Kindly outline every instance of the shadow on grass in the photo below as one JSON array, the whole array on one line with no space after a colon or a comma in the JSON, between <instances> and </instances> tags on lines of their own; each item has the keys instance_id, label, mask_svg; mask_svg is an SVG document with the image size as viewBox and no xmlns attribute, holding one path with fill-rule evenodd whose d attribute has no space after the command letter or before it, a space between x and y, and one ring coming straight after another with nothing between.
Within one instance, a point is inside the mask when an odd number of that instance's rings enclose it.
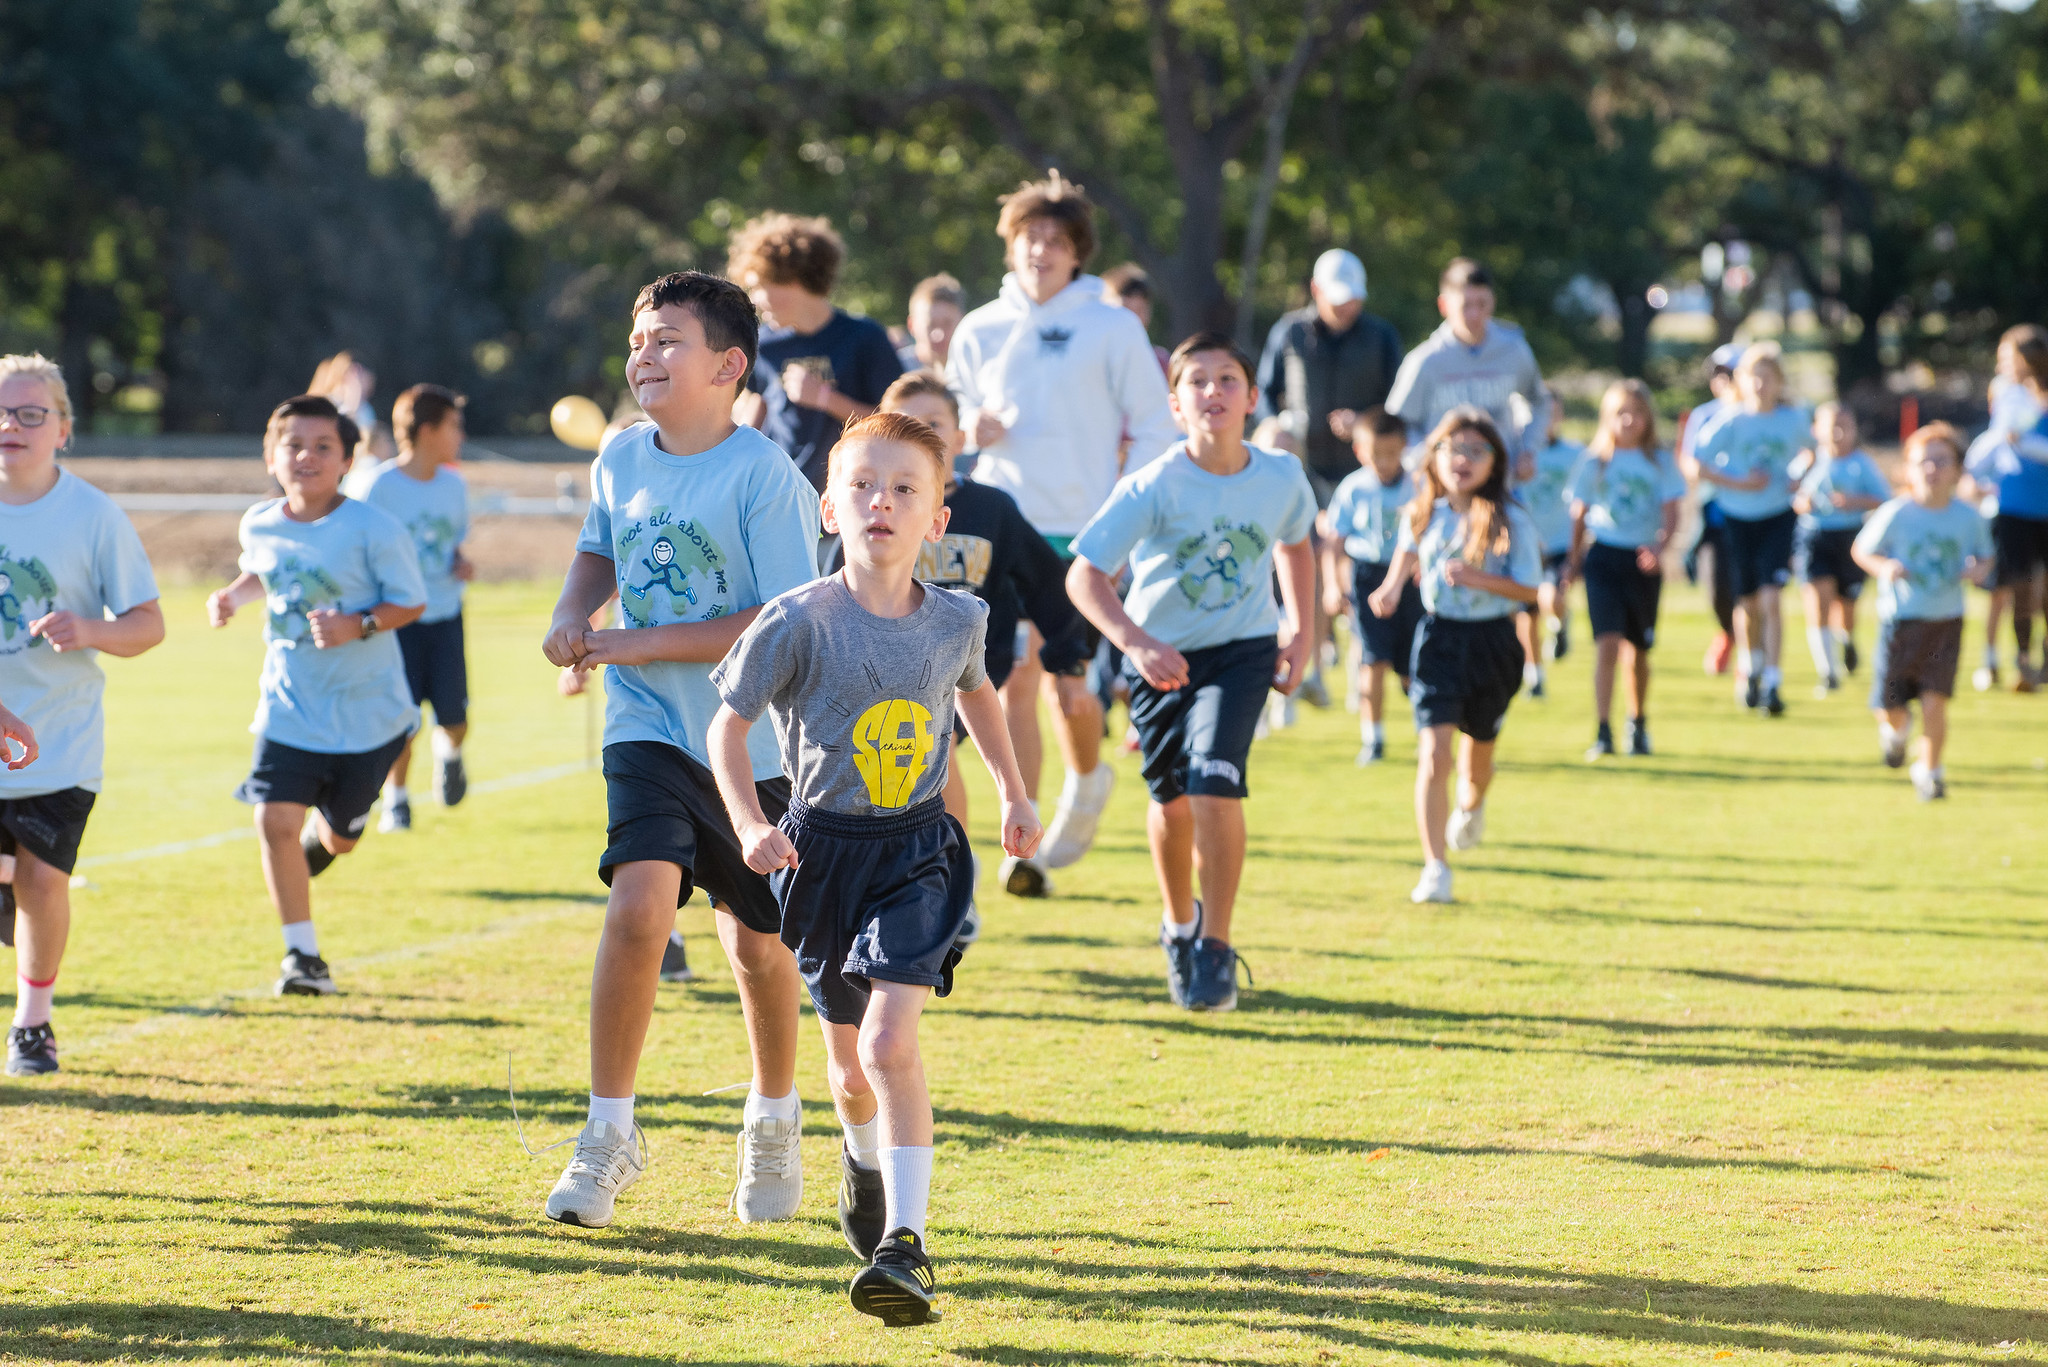
<instances>
[{"instance_id":1,"label":"shadow on grass","mask_svg":"<svg viewBox=\"0 0 2048 1367\"><path fill-rule=\"evenodd\" d=\"M521 889L475 888L460 891L459 895L491 902L509 903L530 902L564 903L603 906L607 904L607 895L590 892L569 892Z\"/></svg>"},{"instance_id":2,"label":"shadow on grass","mask_svg":"<svg viewBox=\"0 0 2048 1367\"><path fill-rule=\"evenodd\" d=\"M1909 939L1919 936L1992 941L2033 941L2048 933L2048 918L1977 918L1976 925L2011 926L2010 932L1950 926L1919 920L1910 925L1887 925L1869 921L1857 923L1758 921L1696 916L1663 916L1638 912L1597 910L1591 908L1546 906L1534 909L1534 915L1560 919L1590 920L1614 924L1638 924L1792 934L1884 935ZM2018 889L1978 889L1978 891L2006 892L2017 898L2035 895ZM1694 881L1742 881L1726 879L1706 879Z\"/></svg>"}]
</instances>

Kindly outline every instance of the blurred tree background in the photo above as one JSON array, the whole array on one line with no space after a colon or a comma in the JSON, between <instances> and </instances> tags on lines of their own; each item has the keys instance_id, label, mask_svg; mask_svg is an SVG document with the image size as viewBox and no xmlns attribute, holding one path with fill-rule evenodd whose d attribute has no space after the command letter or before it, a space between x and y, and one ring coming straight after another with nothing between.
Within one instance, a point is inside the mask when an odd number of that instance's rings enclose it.
<instances>
[{"instance_id":1,"label":"blurred tree background","mask_svg":"<svg viewBox=\"0 0 2048 1367\"><path fill-rule=\"evenodd\" d=\"M1645 374L1666 387L1696 384L1696 356L1742 329L1783 329L1851 394L1912 387L1978 390L1998 330L2048 313L2048 6L2006 0L1657 0L1629 5L1503 0L799 0L10 0L0 38L0 345L60 357L97 430L248 431L326 355L346 346L380 374L379 403L421 378L464 388L478 431L533 431L562 392L617 397L627 301L658 270L722 267L728 230L768 208L829 215L850 243L841 302L893 323L920 276L950 269L978 303L1000 283L995 196L1056 164L1102 206L1105 265L1135 259L1160 286L1160 341L1212 324L1255 339L1280 311L1303 303L1309 264L1327 246L1351 246L1371 272L1371 304L1413 343L1433 327L1436 272L1454 253L1482 254L1501 276L1502 313L1524 324L1547 367Z\"/></svg>"}]
</instances>

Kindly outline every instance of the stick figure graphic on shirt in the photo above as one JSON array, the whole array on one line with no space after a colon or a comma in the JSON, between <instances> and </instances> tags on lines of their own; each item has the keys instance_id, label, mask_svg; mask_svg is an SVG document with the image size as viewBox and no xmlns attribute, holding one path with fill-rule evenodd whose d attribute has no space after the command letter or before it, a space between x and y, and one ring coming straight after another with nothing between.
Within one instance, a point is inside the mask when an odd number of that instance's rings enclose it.
<instances>
[{"instance_id":1,"label":"stick figure graphic on shirt","mask_svg":"<svg viewBox=\"0 0 2048 1367\"><path fill-rule=\"evenodd\" d=\"M1259 528L1249 525L1223 528L1186 539L1176 549L1176 563L1184 569L1176 584L1190 606L1213 610L1227 607L1239 601L1246 591L1244 576L1246 566L1256 563L1269 541Z\"/></svg>"}]
</instances>

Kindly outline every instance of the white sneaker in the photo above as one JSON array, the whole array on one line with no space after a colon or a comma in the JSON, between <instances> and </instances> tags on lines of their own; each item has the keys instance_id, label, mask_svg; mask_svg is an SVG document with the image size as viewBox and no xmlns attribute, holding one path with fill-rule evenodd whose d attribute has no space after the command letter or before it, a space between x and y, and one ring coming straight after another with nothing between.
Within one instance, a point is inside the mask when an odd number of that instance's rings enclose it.
<instances>
[{"instance_id":1,"label":"white sneaker","mask_svg":"<svg viewBox=\"0 0 2048 1367\"><path fill-rule=\"evenodd\" d=\"M1980 692L1989 692L1997 686L1998 680L1997 670L1994 665L1986 664L1978 667L1971 676L1974 690Z\"/></svg>"},{"instance_id":2,"label":"white sneaker","mask_svg":"<svg viewBox=\"0 0 2048 1367\"><path fill-rule=\"evenodd\" d=\"M1921 763L1914 763L1909 772L1917 798L1924 802L1942 799L1946 797L1944 777Z\"/></svg>"},{"instance_id":3,"label":"white sneaker","mask_svg":"<svg viewBox=\"0 0 2048 1367\"><path fill-rule=\"evenodd\" d=\"M801 1111L789 1122L765 1116L744 1124L738 1138L738 1175L729 1206L743 1224L789 1218L800 1206L802 1191L801 1154Z\"/></svg>"},{"instance_id":4,"label":"white sneaker","mask_svg":"<svg viewBox=\"0 0 2048 1367\"><path fill-rule=\"evenodd\" d=\"M604 1228L612 1222L617 1195L641 1176L648 1160L644 1134L636 1122L629 1136L608 1121L590 1120L583 1129L570 1162L548 1197L544 1212L549 1219L584 1228Z\"/></svg>"},{"instance_id":5,"label":"white sneaker","mask_svg":"<svg viewBox=\"0 0 2048 1367\"><path fill-rule=\"evenodd\" d=\"M1411 892L1411 902L1418 904L1431 903L1449 903L1453 901L1451 870L1447 863L1426 863L1418 883Z\"/></svg>"},{"instance_id":6,"label":"white sneaker","mask_svg":"<svg viewBox=\"0 0 2048 1367\"><path fill-rule=\"evenodd\" d=\"M1448 818L1446 830L1446 842L1451 849L1463 851L1478 847L1483 839L1485 822L1483 805L1468 811L1461 808L1454 809Z\"/></svg>"},{"instance_id":7,"label":"white sneaker","mask_svg":"<svg viewBox=\"0 0 2048 1367\"><path fill-rule=\"evenodd\" d=\"M1265 717L1269 732L1291 728L1297 723L1298 715L1295 698L1274 690L1269 694Z\"/></svg>"},{"instance_id":8,"label":"white sneaker","mask_svg":"<svg viewBox=\"0 0 2048 1367\"><path fill-rule=\"evenodd\" d=\"M1053 819L1046 829L1040 858L1047 868L1057 869L1076 863L1087 853L1095 838L1100 816L1105 809L1116 780L1115 772L1108 764L1099 763L1090 773L1079 775L1069 772L1066 777Z\"/></svg>"}]
</instances>

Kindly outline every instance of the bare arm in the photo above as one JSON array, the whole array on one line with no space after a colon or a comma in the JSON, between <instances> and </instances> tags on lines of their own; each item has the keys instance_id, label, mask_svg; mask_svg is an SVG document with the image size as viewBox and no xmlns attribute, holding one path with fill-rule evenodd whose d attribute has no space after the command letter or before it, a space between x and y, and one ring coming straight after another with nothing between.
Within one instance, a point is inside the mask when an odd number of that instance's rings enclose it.
<instances>
[{"instance_id":1,"label":"bare arm","mask_svg":"<svg viewBox=\"0 0 2048 1367\"><path fill-rule=\"evenodd\" d=\"M585 630L581 662L588 666L605 665L642 665L660 661L716 663L722 660L760 611L760 605L705 621L636 628Z\"/></svg>"},{"instance_id":2,"label":"bare arm","mask_svg":"<svg viewBox=\"0 0 2048 1367\"><path fill-rule=\"evenodd\" d=\"M1586 515L1588 506L1582 501L1574 500L1571 506L1571 537L1565 575L1565 584L1578 577L1583 566L1587 548Z\"/></svg>"},{"instance_id":3,"label":"bare arm","mask_svg":"<svg viewBox=\"0 0 2048 1367\"><path fill-rule=\"evenodd\" d=\"M765 817L754 788L752 763L747 750L747 738L752 724L723 703L707 730L707 749L719 791L749 867L764 875L782 867L796 868L797 855L789 838Z\"/></svg>"},{"instance_id":4,"label":"bare arm","mask_svg":"<svg viewBox=\"0 0 2048 1367\"><path fill-rule=\"evenodd\" d=\"M1906 576L1906 568L1901 561L1852 545L1851 551L1852 559L1870 575L1882 582L1889 582Z\"/></svg>"},{"instance_id":5,"label":"bare arm","mask_svg":"<svg viewBox=\"0 0 2048 1367\"><path fill-rule=\"evenodd\" d=\"M1729 476L1696 459L1693 463L1693 475L1700 481L1722 488L1739 491L1756 491L1767 487L1770 481L1768 473L1760 469L1740 478Z\"/></svg>"},{"instance_id":6,"label":"bare arm","mask_svg":"<svg viewBox=\"0 0 2048 1367\"><path fill-rule=\"evenodd\" d=\"M210 623L217 628L225 626L239 608L262 598L263 590L259 576L249 572L244 572L228 585L210 595L207 604Z\"/></svg>"},{"instance_id":7,"label":"bare arm","mask_svg":"<svg viewBox=\"0 0 2048 1367\"><path fill-rule=\"evenodd\" d=\"M415 621L424 613L425 604L403 605L386 602L377 604L364 613L342 612L328 607L308 614L307 621L315 649L326 649L364 639L361 622L364 615L373 617L380 631L394 631Z\"/></svg>"},{"instance_id":8,"label":"bare arm","mask_svg":"<svg viewBox=\"0 0 2048 1367\"><path fill-rule=\"evenodd\" d=\"M1284 694L1292 694L1305 676L1309 653L1313 645L1313 632L1310 626L1315 577L1315 557L1312 540L1305 538L1301 542L1281 544L1275 548L1275 563L1284 613L1284 620L1274 686Z\"/></svg>"},{"instance_id":9,"label":"bare arm","mask_svg":"<svg viewBox=\"0 0 2048 1367\"><path fill-rule=\"evenodd\" d=\"M1671 499L1662 503L1662 514L1659 533L1654 547L1640 548L1638 556L1638 565L1647 575L1661 571L1663 553L1675 537L1682 513L1682 499Z\"/></svg>"},{"instance_id":10,"label":"bare arm","mask_svg":"<svg viewBox=\"0 0 2048 1367\"><path fill-rule=\"evenodd\" d=\"M1375 616L1382 618L1391 617L1397 609L1403 590L1416 571L1419 561L1414 551L1398 548L1383 582L1369 597L1368 606Z\"/></svg>"},{"instance_id":11,"label":"bare arm","mask_svg":"<svg viewBox=\"0 0 2048 1367\"><path fill-rule=\"evenodd\" d=\"M1138 669L1147 684L1166 692L1180 687L1188 681L1188 665L1183 654L1146 633L1131 619L1117 595L1111 577L1086 559L1077 556L1067 575L1067 591L1076 608L1102 631Z\"/></svg>"},{"instance_id":12,"label":"bare arm","mask_svg":"<svg viewBox=\"0 0 2048 1367\"><path fill-rule=\"evenodd\" d=\"M585 551L578 551L567 573L542 649L549 661L559 666L569 666L580 662L589 651L584 638L591 633L590 618L616 592L616 571L614 562L608 557Z\"/></svg>"},{"instance_id":13,"label":"bare arm","mask_svg":"<svg viewBox=\"0 0 2048 1367\"><path fill-rule=\"evenodd\" d=\"M19 717L0 704L0 752L9 771L23 769L38 757L38 745L32 729ZM8 741L18 744L23 750L19 756L14 755Z\"/></svg>"},{"instance_id":14,"label":"bare arm","mask_svg":"<svg viewBox=\"0 0 2048 1367\"><path fill-rule=\"evenodd\" d=\"M1538 587L1523 584L1507 576L1492 573L1476 568L1460 557L1450 561L1445 570L1445 581L1449 586L1470 588L1521 603L1536 604L1540 596Z\"/></svg>"},{"instance_id":15,"label":"bare arm","mask_svg":"<svg viewBox=\"0 0 2048 1367\"><path fill-rule=\"evenodd\" d=\"M1002 843L1006 854L1027 858L1035 853L1043 833L1039 820L1029 800L1014 755L1007 726L995 686L986 679L979 688L956 691L956 705L972 739L994 777L999 799L1003 804Z\"/></svg>"},{"instance_id":16,"label":"bare arm","mask_svg":"<svg viewBox=\"0 0 2048 1367\"><path fill-rule=\"evenodd\" d=\"M59 653L88 649L95 649L114 656L126 658L137 656L159 644L165 637L165 621L159 601L153 599L111 619L82 616L68 611L53 612L29 624L30 635L44 638Z\"/></svg>"}]
</instances>

